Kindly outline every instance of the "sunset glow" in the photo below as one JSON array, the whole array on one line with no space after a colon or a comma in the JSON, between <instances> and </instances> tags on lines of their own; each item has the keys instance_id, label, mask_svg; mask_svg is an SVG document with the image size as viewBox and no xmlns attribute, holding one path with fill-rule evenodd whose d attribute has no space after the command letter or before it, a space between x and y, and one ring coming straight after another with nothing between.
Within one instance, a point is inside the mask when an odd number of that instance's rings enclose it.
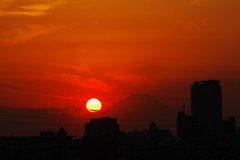
<instances>
[{"instance_id":1,"label":"sunset glow","mask_svg":"<svg viewBox=\"0 0 240 160\"><path fill-rule=\"evenodd\" d=\"M0 107L33 108L47 109L51 108L62 109L70 109L76 107L81 118L84 118L86 102L90 97L98 97L102 102L104 110L128 96L137 93L147 93L157 98L160 102L179 109L185 104L186 110L190 111L190 102L189 85L195 80L219 79L224 87L223 109L226 115L240 114L240 84L240 44L240 0L170 0L164 1L156 0L34 0L0 0Z\"/></svg>"}]
</instances>

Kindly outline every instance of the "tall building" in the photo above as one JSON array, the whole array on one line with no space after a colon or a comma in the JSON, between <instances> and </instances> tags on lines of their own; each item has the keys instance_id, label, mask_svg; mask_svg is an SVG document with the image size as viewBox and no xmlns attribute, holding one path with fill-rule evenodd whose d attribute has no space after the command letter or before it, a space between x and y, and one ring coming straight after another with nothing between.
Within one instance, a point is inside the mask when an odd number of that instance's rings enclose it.
<instances>
[{"instance_id":1,"label":"tall building","mask_svg":"<svg viewBox=\"0 0 240 160\"><path fill-rule=\"evenodd\" d=\"M201 142L209 142L211 141L216 142L228 136L228 137L234 134L236 130L236 121L234 117L230 117L227 121L222 119L222 89L220 85L220 80L209 80L207 81L195 81L191 86L191 115L187 115L183 112L178 112L177 123L177 134L182 140L192 142L196 141Z\"/></svg>"},{"instance_id":2,"label":"tall building","mask_svg":"<svg viewBox=\"0 0 240 160\"><path fill-rule=\"evenodd\" d=\"M220 81L218 80L209 80L207 81L195 81L191 86L191 108L192 118L194 119L198 122L199 128L203 133L208 135L211 134L215 134L218 130L218 128L222 120L222 89L220 85Z\"/></svg>"},{"instance_id":3,"label":"tall building","mask_svg":"<svg viewBox=\"0 0 240 160\"><path fill-rule=\"evenodd\" d=\"M210 80L206 81L195 81L191 86L191 111L193 118L195 118L199 120L203 120L204 119L209 122L214 123L222 120L222 89L220 85L220 81L218 80Z\"/></svg>"}]
</instances>

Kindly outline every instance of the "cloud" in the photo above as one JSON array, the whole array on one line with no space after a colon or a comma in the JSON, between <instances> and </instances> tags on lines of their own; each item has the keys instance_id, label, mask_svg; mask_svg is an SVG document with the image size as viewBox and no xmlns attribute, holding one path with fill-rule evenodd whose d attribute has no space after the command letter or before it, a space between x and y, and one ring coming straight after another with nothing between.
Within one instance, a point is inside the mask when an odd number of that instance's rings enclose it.
<instances>
[{"instance_id":1,"label":"cloud","mask_svg":"<svg viewBox=\"0 0 240 160\"><path fill-rule=\"evenodd\" d=\"M123 85L124 86L129 86L140 85L145 79L140 75L132 73L117 73L109 71L99 70L90 66L84 66L64 65L61 65L57 66L57 71L56 71L47 76L52 78L55 79L59 79L64 80L69 84L70 84L79 88L83 88L85 90L96 90L101 91L105 93L112 93L117 90L122 90ZM132 85L132 82L134 82L134 85Z\"/></svg>"},{"instance_id":2,"label":"cloud","mask_svg":"<svg viewBox=\"0 0 240 160\"><path fill-rule=\"evenodd\" d=\"M55 7L63 3L65 2L61 0L60 0L49 3L43 3L29 4L25 4L16 6L13 8L10 7L12 3L16 2L13 0L5 0L1 2L0 1L0 5L3 7L0 7L0 16L42 16L46 14L50 9Z\"/></svg>"},{"instance_id":3,"label":"cloud","mask_svg":"<svg viewBox=\"0 0 240 160\"><path fill-rule=\"evenodd\" d=\"M27 41L28 40L34 37L41 35L46 34L50 32L54 31L62 27L45 27L37 25L28 25L8 31L5 31L2 36L1 34L2 40L0 40L0 46L7 46L16 44Z\"/></svg>"},{"instance_id":4,"label":"cloud","mask_svg":"<svg viewBox=\"0 0 240 160\"><path fill-rule=\"evenodd\" d=\"M103 74L103 72L89 66L84 66L66 65L60 65L56 67L60 70L60 73L64 76L68 76L75 77L81 79L93 79L98 80L115 83L126 82L130 80L134 81L142 79L142 76L135 74L131 73L125 74L127 73L118 73L104 72Z\"/></svg>"},{"instance_id":5,"label":"cloud","mask_svg":"<svg viewBox=\"0 0 240 160\"><path fill-rule=\"evenodd\" d=\"M20 10L6 11L2 11L0 12L0 16L16 15L21 16L21 15L28 16L40 16L45 15L47 11L51 8L51 6L42 4L37 4L35 5L23 6L19 7L22 9Z\"/></svg>"}]
</instances>

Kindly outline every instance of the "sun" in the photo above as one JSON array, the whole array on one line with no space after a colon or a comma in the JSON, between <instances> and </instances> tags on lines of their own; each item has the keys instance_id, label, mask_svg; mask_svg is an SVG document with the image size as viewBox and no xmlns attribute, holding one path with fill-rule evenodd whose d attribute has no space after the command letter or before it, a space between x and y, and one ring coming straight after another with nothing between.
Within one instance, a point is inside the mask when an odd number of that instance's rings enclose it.
<instances>
[{"instance_id":1,"label":"sun","mask_svg":"<svg viewBox=\"0 0 240 160\"><path fill-rule=\"evenodd\" d=\"M92 113L100 111L102 106L101 102L97 99L96 98L92 98L88 100L86 104L86 109L90 112Z\"/></svg>"}]
</instances>

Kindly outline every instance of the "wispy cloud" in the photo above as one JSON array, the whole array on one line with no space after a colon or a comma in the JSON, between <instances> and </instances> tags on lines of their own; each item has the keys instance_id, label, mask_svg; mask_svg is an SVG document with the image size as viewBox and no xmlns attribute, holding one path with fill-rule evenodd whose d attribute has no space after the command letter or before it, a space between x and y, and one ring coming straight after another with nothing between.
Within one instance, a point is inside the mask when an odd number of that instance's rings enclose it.
<instances>
[{"instance_id":1,"label":"wispy cloud","mask_svg":"<svg viewBox=\"0 0 240 160\"><path fill-rule=\"evenodd\" d=\"M137 86L137 84L142 82L145 80L141 75L129 73L130 74L124 73L126 74L108 72L108 71L99 70L92 68L89 66L83 66L63 65L58 65L60 66L56 66L56 71L47 76L49 77L53 77L55 79L63 79L68 83L72 85L80 88L84 88L86 90L93 90L97 89L108 93L112 93L115 90L121 90L121 86L126 86L130 84L129 82L134 82Z\"/></svg>"},{"instance_id":2,"label":"wispy cloud","mask_svg":"<svg viewBox=\"0 0 240 160\"><path fill-rule=\"evenodd\" d=\"M14 4L14 0L2 0L4 1L0 2L0 16L42 16L46 14L50 9L55 7L65 2L62 0L52 1L54 2L48 3L42 3L26 4L16 6L13 8L10 7L13 2Z\"/></svg>"},{"instance_id":3,"label":"wispy cloud","mask_svg":"<svg viewBox=\"0 0 240 160\"><path fill-rule=\"evenodd\" d=\"M47 11L51 8L51 6L42 4L35 4L37 5L22 6L21 5L20 10L10 10L12 11L5 10L0 12L0 16L6 16L13 15L22 16L20 15L27 16L38 16L45 15Z\"/></svg>"},{"instance_id":4,"label":"wispy cloud","mask_svg":"<svg viewBox=\"0 0 240 160\"><path fill-rule=\"evenodd\" d=\"M28 25L8 31L5 31L1 37L2 37L0 41L1 46L7 46L17 44L28 40L34 37L41 35L46 34L53 31L58 29L62 27L45 27L37 25Z\"/></svg>"}]
</instances>

